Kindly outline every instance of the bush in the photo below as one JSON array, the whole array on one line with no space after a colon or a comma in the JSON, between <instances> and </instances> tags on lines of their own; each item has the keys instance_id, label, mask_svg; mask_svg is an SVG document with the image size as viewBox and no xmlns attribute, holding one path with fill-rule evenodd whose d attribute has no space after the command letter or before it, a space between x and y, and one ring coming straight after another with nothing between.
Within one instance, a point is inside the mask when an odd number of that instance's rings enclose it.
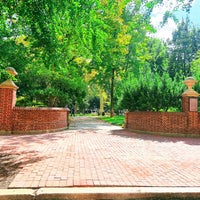
<instances>
[{"instance_id":1,"label":"bush","mask_svg":"<svg viewBox=\"0 0 200 200\"><path fill-rule=\"evenodd\" d=\"M125 85L124 86L124 91L123 96L121 102L121 107L128 110L133 111L137 110L140 111L168 111L169 109L174 110L181 110L181 95L183 91L184 86L181 81L177 81L177 79L172 80L167 73L165 73L161 76L157 74L148 74L150 75L144 77L140 77L139 79L134 78L131 80L127 81Z\"/></svg>"}]
</instances>

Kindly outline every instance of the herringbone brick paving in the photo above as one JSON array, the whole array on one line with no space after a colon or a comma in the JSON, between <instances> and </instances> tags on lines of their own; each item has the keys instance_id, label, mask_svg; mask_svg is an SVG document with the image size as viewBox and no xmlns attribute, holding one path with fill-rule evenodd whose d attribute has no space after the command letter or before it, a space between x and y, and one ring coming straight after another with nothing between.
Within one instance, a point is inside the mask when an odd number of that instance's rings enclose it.
<instances>
[{"instance_id":1,"label":"herringbone brick paving","mask_svg":"<svg viewBox=\"0 0 200 200\"><path fill-rule=\"evenodd\" d=\"M30 188L53 187L116 186L157 186L200 187L200 138L178 138L134 133L116 126L113 126L91 117L75 117L74 122L69 130L60 132L34 135L22 135L0 136L0 152L9 155L13 155L13 163L20 163L15 175L8 188Z\"/></svg>"}]
</instances>

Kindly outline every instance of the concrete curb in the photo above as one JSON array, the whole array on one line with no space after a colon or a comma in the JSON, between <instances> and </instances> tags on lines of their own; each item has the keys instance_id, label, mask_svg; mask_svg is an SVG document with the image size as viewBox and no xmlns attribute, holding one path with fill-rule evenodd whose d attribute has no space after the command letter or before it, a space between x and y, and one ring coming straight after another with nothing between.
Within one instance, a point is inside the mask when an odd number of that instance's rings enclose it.
<instances>
[{"instance_id":1,"label":"concrete curb","mask_svg":"<svg viewBox=\"0 0 200 200\"><path fill-rule=\"evenodd\" d=\"M0 200L33 200L35 196L35 192L37 191L30 189L0 189Z\"/></svg>"},{"instance_id":2,"label":"concrete curb","mask_svg":"<svg viewBox=\"0 0 200 200\"><path fill-rule=\"evenodd\" d=\"M115 199L125 200L130 199L141 199L156 198L161 197L162 199L171 197L172 198L187 198L200 199L200 187L80 187L76 188L72 187L70 188L42 188L34 190L35 189L0 189L0 200L49 200L53 199L60 200L68 200L66 199L75 200L82 200L80 199L89 200L99 200L99 199L103 200L110 199L108 200Z\"/></svg>"}]
</instances>

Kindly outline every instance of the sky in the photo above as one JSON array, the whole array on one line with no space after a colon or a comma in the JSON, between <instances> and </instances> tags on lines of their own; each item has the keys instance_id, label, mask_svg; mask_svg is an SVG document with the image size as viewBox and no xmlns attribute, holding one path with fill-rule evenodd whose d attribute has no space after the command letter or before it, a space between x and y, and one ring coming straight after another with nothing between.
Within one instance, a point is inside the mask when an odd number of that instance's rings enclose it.
<instances>
[{"instance_id":1,"label":"sky","mask_svg":"<svg viewBox=\"0 0 200 200\"><path fill-rule=\"evenodd\" d=\"M152 20L151 18L152 23L157 30L158 30L156 34L154 34L154 37L157 37L163 40L171 39L172 37L172 32L176 30L177 26L177 24L171 19L169 19L167 24L163 27L161 29L160 24L160 23L162 20L163 15L165 11L173 9L171 8L178 5L177 4L174 0L165 0L165 2L164 6L155 8L153 11L152 16ZM200 0L194 0L192 7L189 14L189 18L193 25L199 27L200 27ZM186 12L182 11L181 12L181 8L179 12L178 10L175 14L178 19L181 20L181 19L186 17Z\"/></svg>"}]
</instances>

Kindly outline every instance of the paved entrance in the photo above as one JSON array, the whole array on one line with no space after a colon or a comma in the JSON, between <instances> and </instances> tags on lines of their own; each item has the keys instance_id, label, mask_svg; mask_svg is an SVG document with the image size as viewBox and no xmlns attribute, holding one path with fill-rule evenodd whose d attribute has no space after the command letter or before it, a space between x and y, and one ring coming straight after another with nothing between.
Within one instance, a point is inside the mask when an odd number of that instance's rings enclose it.
<instances>
[{"instance_id":1,"label":"paved entrance","mask_svg":"<svg viewBox=\"0 0 200 200\"><path fill-rule=\"evenodd\" d=\"M60 132L36 135L20 135L0 136L0 154L2 159L8 157L0 165L2 170L5 163L8 169L7 174L8 180L0 176L1 188L36 188L59 187L84 187L89 186L94 187L99 186L126 187L154 187L158 186L175 187L200 187L200 138L175 138L133 133L116 126L110 125L92 117L75 117L73 122L68 130Z\"/></svg>"}]
</instances>

